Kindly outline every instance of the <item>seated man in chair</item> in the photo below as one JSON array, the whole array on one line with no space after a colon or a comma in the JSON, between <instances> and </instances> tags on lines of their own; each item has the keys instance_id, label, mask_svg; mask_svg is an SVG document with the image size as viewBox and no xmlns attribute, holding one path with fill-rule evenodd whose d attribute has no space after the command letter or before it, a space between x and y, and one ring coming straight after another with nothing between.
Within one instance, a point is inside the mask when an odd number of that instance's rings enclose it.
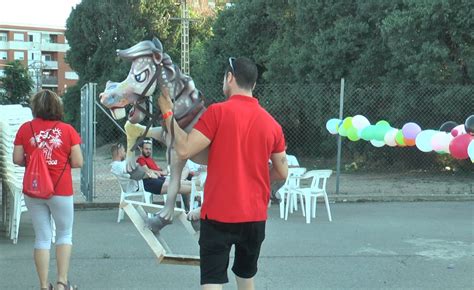
<instances>
[{"instance_id":1,"label":"seated man in chair","mask_svg":"<svg viewBox=\"0 0 474 290\"><path fill-rule=\"evenodd\" d=\"M111 146L112 155L111 172L115 175L119 177L122 187L128 191L134 191L138 189L137 181L131 179L127 171L127 165L125 148L122 144L118 143ZM145 174L143 178L144 186L145 190L154 194L162 194L166 193L169 182L165 175L165 172L160 170L160 169L150 157L151 162L147 159L145 159L150 165L152 161L157 166L158 170L156 170L145 168ZM189 194L191 191L191 185L182 183L180 193L185 194ZM151 151L151 143L150 146L150 153Z\"/></svg>"},{"instance_id":2,"label":"seated man in chair","mask_svg":"<svg viewBox=\"0 0 474 290\"><path fill-rule=\"evenodd\" d=\"M131 192L138 190L138 185L136 181L130 178L130 174L127 173L126 166L126 154L124 146L120 143L116 143L111 146L112 161L111 166L111 173L118 177L120 183L124 191Z\"/></svg>"},{"instance_id":3,"label":"seated man in chair","mask_svg":"<svg viewBox=\"0 0 474 290\"><path fill-rule=\"evenodd\" d=\"M141 152L141 156L137 158L137 163L145 169L145 172L148 177L143 179L143 182L145 190L154 194L162 194L166 192L169 182L168 171L160 168L152 158L152 140L146 139L138 146ZM179 193L183 195L183 200L187 209L189 208L189 197L188 197L191 192L191 185L189 181L182 180Z\"/></svg>"}]
</instances>

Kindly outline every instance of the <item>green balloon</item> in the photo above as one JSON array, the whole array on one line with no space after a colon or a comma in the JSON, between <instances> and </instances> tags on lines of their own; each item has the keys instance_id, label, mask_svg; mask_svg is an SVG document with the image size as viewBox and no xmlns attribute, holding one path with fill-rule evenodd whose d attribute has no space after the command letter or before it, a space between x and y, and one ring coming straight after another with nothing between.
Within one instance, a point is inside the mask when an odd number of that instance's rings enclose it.
<instances>
[{"instance_id":1,"label":"green balloon","mask_svg":"<svg viewBox=\"0 0 474 290\"><path fill-rule=\"evenodd\" d=\"M387 121L383 120L381 120L377 122L376 125L377 126L386 126L390 127L390 125Z\"/></svg>"},{"instance_id":2,"label":"green balloon","mask_svg":"<svg viewBox=\"0 0 474 290\"><path fill-rule=\"evenodd\" d=\"M350 127L347 131L347 136L349 140L354 141L358 141L360 138L358 134L358 130L354 127Z\"/></svg>"},{"instance_id":3,"label":"green balloon","mask_svg":"<svg viewBox=\"0 0 474 290\"><path fill-rule=\"evenodd\" d=\"M364 140L368 141L373 139L375 127L374 125L370 125L361 130L361 138Z\"/></svg>"},{"instance_id":4,"label":"green balloon","mask_svg":"<svg viewBox=\"0 0 474 290\"><path fill-rule=\"evenodd\" d=\"M349 130L352 126L353 128L352 121L352 117L346 117L343 121L342 128L343 126L345 130Z\"/></svg>"},{"instance_id":5,"label":"green balloon","mask_svg":"<svg viewBox=\"0 0 474 290\"><path fill-rule=\"evenodd\" d=\"M404 137L402 131L403 130L398 130L397 135L396 133L395 139L396 143L403 146L404 145L406 145L404 141Z\"/></svg>"},{"instance_id":6,"label":"green balloon","mask_svg":"<svg viewBox=\"0 0 474 290\"><path fill-rule=\"evenodd\" d=\"M381 125L375 125L376 129L373 138L374 139L378 141L384 141L385 134L391 129L393 129L389 126Z\"/></svg>"},{"instance_id":7,"label":"green balloon","mask_svg":"<svg viewBox=\"0 0 474 290\"><path fill-rule=\"evenodd\" d=\"M338 130L339 135L345 137L347 136L347 130L343 127L345 126L340 126Z\"/></svg>"}]
</instances>

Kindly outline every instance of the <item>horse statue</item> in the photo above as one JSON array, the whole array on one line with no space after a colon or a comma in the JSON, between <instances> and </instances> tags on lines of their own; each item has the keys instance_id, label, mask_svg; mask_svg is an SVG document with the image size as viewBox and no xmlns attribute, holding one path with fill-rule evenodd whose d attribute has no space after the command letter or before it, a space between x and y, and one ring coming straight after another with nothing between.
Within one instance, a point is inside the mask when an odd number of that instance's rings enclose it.
<instances>
[{"instance_id":1,"label":"horse statue","mask_svg":"<svg viewBox=\"0 0 474 290\"><path fill-rule=\"evenodd\" d=\"M172 222L176 198L179 191L181 176L186 160L180 160L173 148L173 132L167 133L165 125L154 127L153 123L158 120L159 107L155 110L157 114L150 114L146 107L151 104L150 97L162 89L167 89L174 105L172 118L188 133L205 110L203 96L196 88L191 77L183 74L173 62L168 54L164 53L162 44L156 37L151 40L142 41L127 49L117 51L117 55L123 59L133 61L127 78L120 83L108 81L104 91L99 95L101 104L108 108L115 119L120 119L126 116L125 106L133 105L128 114L128 120L125 125L125 129L127 136L127 166L129 170L136 169L136 159L135 152L138 143L146 137L151 137L166 145L167 149L167 160L170 167L170 180L167 193L168 197L164 206L153 218L148 219L147 224L154 233L159 232L163 227ZM146 127L139 124L146 116L151 119ZM202 163L202 157L196 157L195 161Z\"/></svg>"}]
</instances>

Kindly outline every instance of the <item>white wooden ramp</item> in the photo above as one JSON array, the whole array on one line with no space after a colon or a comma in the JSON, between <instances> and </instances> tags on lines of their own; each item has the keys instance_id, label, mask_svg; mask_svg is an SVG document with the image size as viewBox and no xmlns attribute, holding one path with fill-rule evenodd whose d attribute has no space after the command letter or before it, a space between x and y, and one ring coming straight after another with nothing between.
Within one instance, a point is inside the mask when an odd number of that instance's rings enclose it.
<instances>
[{"instance_id":1,"label":"white wooden ramp","mask_svg":"<svg viewBox=\"0 0 474 290\"><path fill-rule=\"evenodd\" d=\"M147 213L155 213L162 209L162 205L151 204L135 201L125 200L120 205L133 223L138 231L150 247L158 259L159 263L170 264L187 265L196 266L200 265L200 257L198 256L175 254L160 234L155 235L151 230L146 227L145 222L147 217ZM182 223L188 233L197 241L198 239L198 233L193 228L190 222L186 218L186 214L184 210L176 207L174 210L175 215L173 220ZM174 224L167 226L173 226Z\"/></svg>"}]
</instances>

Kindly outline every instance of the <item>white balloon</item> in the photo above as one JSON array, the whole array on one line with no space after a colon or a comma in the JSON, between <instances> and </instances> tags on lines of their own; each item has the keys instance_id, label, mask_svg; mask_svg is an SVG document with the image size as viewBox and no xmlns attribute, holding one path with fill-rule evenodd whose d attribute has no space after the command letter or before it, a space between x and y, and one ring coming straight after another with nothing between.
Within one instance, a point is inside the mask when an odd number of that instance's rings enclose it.
<instances>
[{"instance_id":1,"label":"white balloon","mask_svg":"<svg viewBox=\"0 0 474 290\"><path fill-rule=\"evenodd\" d=\"M451 136L452 134L454 138L455 137L459 135L466 134L466 133L464 125L465 124L461 124L457 126L451 130Z\"/></svg>"},{"instance_id":2,"label":"white balloon","mask_svg":"<svg viewBox=\"0 0 474 290\"><path fill-rule=\"evenodd\" d=\"M359 131L366 127L370 125L370 121L364 116L360 115L357 115L352 118L352 125Z\"/></svg>"},{"instance_id":3,"label":"white balloon","mask_svg":"<svg viewBox=\"0 0 474 290\"><path fill-rule=\"evenodd\" d=\"M474 140L471 140L471 141L468 146L468 155L473 163L474 163Z\"/></svg>"},{"instance_id":4,"label":"white balloon","mask_svg":"<svg viewBox=\"0 0 474 290\"><path fill-rule=\"evenodd\" d=\"M338 124L340 124L341 120L339 119L334 118L329 120L328 120L326 124L326 128L330 133L334 135L338 133Z\"/></svg>"},{"instance_id":5,"label":"white balloon","mask_svg":"<svg viewBox=\"0 0 474 290\"><path fill-rule=\"evenodd\" d=\"M441 147L441 151L442 151L446 153L450 153L449 146L450 142L455 138L449 133L444 133L446 134L442 143Z\"/></svg>"},{"instance_id":6,"label":"white balloon","mask_svg":"<svg viewBox=\"0 0 474 290\"><path fill-rule=\"evenodd\" d=\"M385 134L384 139L385 144L386 144L391 147L393 147L397 146L397 144L395 138L398 131L398 129L394 128L392 128Z\"/></svg>"},{"instance_id":7,"label":"white balloon","mask_svg":"<svg viewBox=\"0 0 474 290\"><path fill-rule=\"evenodd\" d=\"M420 151L424 152L428 152L433 151L432 145L431 142L433 135L440 131L434 130L422 130L417 136L415 140L416 144L416 146Z\"/></svg>"},{"instance_id":8,"label":"white balloon","mask_svg":"<svg viewBox=\"0 0 474 290\"><path fill-rule=\"evenodd\" d=\"M438 132L434 134L431 139L431 144L432 148L434 151L438 151L443 150L446 138L447 138L447 133L443 132ZM450 133L449 135L451 136ZM449 147L449 142L448 145Z\"/></svg>"}]
</instances>

